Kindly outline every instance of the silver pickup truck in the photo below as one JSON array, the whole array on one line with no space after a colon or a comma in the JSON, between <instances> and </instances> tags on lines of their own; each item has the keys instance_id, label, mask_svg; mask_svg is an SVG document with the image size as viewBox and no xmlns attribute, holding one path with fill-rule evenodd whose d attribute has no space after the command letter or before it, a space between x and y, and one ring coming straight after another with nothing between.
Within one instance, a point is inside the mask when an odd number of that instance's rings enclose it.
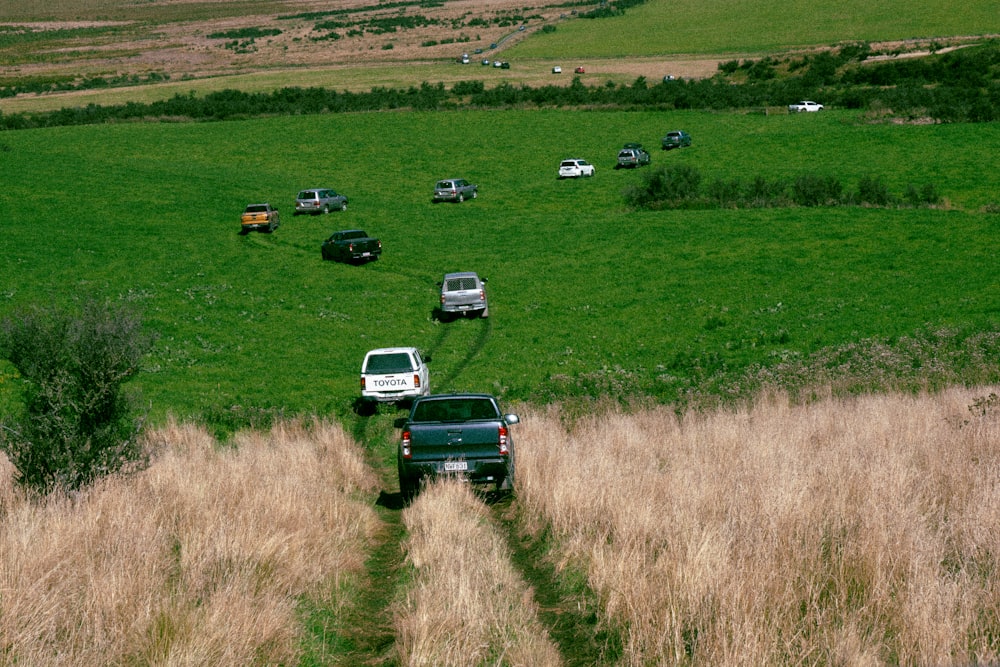
<instances>
[{"instance_id":1,"label":"silver pickup truck","mask_svg":"<svg viewBox=\"0 0 1000 667\"><path fill-rule=\"evenodd\" d=\"M515 475L515 452L509 427L519 421L517 415L502 413L495 398L488 394L435 394L415 400L407 417L397 420L394 425L402 430L397 458L400 492L404 499L411 499L418 490L422 479L445 475L455 475L472 483L491 485L498 491L513 491Z\"/></svg>"},{"instance_id":2,"label":"silver pickup truck","mask_svg":"<svg viewBox=\"0 0 1000 667\"><path fill-rule=\"evenodd\" d=\"M480 278L475 272L460 272L446 274L441 282L440 310L443 318L465 314L485 318L489 317L489 308L485 288L486 278Z\"/></svg>"}]
</instances>

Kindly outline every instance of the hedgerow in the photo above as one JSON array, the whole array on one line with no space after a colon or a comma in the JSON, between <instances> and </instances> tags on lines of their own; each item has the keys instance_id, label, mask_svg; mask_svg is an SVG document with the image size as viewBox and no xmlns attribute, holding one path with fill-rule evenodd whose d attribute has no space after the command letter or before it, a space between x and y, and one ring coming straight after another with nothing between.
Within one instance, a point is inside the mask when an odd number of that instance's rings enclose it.
<instances>
[{"instance_id":1,"label":"hedgerow","mask_svg":"<svg viewBox=\"0 0 1000 667\"><path fill-rule=\"evenodd\" d=\"M683 163L646 171L639 183L631 186L624 191L625 202L631 207L651 210L709 208L770 208L788 206L806 206L924 207L940 204L941 198L934 184L915 185L909 184L902 196L891 193L881 176L866 174L860 178L856 189L846 189L840 180L829 174L803 173L790 180L768 179L760 175L747 180L740 178L715 178L702 188L702 174L694 167Z\"/></svg>"},{"instance_id":2,"label":"hedgerow","mask_svg":"<svg viewBox=\"0 0 1000 667\"><path fill-rule=\"evenodd\" d=\"M455 108L562 107L597 106L622 109L686 109L731 110L767 108L790 99L823 99L826 106L856 109L879 109L896 116L933 119L942 122L988 122L1000 119L1000 40L923 59L931 62L920 64L886 63L859 65L859 58L867 58L868 50L853 44L834 54L812 56L790 63L767 59L754 63L722 63L719 74L709 79L660 81L652 85L642 76L630 84L586 85L576 76L569 85L517 86L506 83L470 94L462 83L447 91L441 83L403 89L375 88L368 92L338 92L321 88L286 88L263 94L226 90L199 97L190 94L150 103L97 106L27 114L0 115L0 130L97 123L144 118L214 120L267 115L329 113L407 108L426 110ZM0 89L0 95L12 93L7 89ZM96 80L86 85L104 85Z\"/></svg>"}]
</instances>

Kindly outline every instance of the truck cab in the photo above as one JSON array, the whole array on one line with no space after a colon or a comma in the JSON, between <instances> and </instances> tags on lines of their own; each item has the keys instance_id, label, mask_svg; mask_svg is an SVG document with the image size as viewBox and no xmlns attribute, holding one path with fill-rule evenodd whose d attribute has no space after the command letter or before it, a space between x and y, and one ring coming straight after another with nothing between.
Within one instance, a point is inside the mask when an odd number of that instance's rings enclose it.
<instances>
[{"instance_id":1,"label":"truck cab","mask_svg":"<svg viewBox=\"0 0 1000 667\"><path fill-rule=\"evenodd\" d=\"M412 399L430 394L429 371L427 367L430 357L423 357L416 347L392 347L371 350L365 356L361 367L360 386L362 399L377 402L395 402Z\"/></svg>"}]
</instances>

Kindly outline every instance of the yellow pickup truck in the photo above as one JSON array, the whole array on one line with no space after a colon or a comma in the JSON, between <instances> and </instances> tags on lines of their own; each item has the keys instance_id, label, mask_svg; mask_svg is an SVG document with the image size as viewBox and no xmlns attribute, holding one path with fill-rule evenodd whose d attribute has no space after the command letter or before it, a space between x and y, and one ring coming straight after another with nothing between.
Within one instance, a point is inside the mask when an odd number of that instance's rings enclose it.
<instances>
[{"instance_id":1,"label":"yellow pickup truck","mask_svg":"<svg viewBox=\"0 0 1000 667\"><path fill-rule=\"evenodd\" d=\"M251 231L259 231L270 233L280 225L280 217L279 212L268 203L261 203L259 204L251 204L246 207L241 218L241 234L245 234Z\"/></svg>"}]
</instances>

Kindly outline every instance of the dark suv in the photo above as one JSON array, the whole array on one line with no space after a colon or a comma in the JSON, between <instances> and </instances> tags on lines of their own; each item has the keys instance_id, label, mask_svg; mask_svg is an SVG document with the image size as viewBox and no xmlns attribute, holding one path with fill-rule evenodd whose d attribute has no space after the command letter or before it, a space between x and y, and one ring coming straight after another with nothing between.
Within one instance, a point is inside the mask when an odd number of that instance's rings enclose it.
<instances>
[{"instance_id":1,"label":"dark suv","mask_svg":"<svg viewBox=\"0 0 1000 667\"><path fill-rule=\"evenodd\" d=\"M662 139L662 146L663 150L667 150L675 148L690 146L692 142L691 137L686 131L680 130L668 132Z\"/></svg>"}]
</instances>

